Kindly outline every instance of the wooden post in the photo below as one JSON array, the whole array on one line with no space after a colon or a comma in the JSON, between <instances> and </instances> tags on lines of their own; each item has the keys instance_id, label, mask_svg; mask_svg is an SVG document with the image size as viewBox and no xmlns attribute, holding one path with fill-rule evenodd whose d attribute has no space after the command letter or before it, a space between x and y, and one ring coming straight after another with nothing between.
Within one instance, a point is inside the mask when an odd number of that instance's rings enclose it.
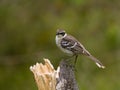
<instances>
[{"instance_id":1,"label":"wooden post","mask_svg":"<svg viewBox=\"0 0 120 90\"><path fill-rule=\"evenodd\" d=\"M59 67L58 67L56 71L53 66L48 59L44 59L45 63L44 65L41 63L35 63L37 64L32 66L31 65L30 70L33 72L35 80L37 84L38 88L38 90L79 90L75 79L74 71L74 67L72 65L68 64L69 63L65 60L62 60L60 63Z\"/></svg>"}]
</instances>

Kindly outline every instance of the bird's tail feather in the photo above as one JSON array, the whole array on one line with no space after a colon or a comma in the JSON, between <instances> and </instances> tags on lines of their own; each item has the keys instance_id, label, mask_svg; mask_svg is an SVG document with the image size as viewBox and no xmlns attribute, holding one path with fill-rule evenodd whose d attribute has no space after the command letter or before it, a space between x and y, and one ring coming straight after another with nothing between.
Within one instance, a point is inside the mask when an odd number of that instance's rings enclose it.
<instances>
[{"instance_id":1,"label":"bird's tail feather","mask_svg":"<svg viewBox=\"0 0 120 90\"><path fill-rule=\"evenodd\" d=\"M99 68L103 68L104 70L105 67L98 59L91 55L87 56L96 63L96 64Z\"/></svg>"}]
</instances>

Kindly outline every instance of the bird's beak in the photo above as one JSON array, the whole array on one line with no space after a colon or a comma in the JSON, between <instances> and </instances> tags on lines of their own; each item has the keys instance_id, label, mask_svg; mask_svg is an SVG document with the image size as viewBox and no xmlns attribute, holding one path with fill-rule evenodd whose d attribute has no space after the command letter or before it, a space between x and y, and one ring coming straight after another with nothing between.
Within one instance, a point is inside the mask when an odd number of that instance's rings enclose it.
<instances>
[{"instance_id":1,"label":"bird's beak","mask_svg":"<svg viewBox=\"0 0 120 90\"><path fill-rule=\"evenodd\" d=\"M58 33L55 34L58 35Z\"/></svg>"},{"instance_id":2,"label":"bird's beak","mask_svg":"<svg viewBox=\"0 0 120 90\"><path fill-rule=\"evenodd\" d=\"M59 32L57 30L56 35L59 35Z\"/></svg>"}]
</instances>

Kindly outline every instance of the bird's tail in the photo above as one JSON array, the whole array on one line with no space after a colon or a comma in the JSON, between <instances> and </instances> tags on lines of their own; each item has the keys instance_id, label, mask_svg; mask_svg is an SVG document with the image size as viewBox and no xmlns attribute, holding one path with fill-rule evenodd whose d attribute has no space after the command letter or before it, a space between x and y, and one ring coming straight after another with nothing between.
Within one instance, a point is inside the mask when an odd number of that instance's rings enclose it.
<instances>
[{"instance_id":1,"label":"bird's tail","mask_svg":"<svg viewBox=\"0 0 120 90\"><path fill-rule=\"evenodd\" d=\"M96 64L99 68L103 68L104 70L105 67L98 59L91 55L87 56L96 63Z\"/></svg>"}]
</instances>

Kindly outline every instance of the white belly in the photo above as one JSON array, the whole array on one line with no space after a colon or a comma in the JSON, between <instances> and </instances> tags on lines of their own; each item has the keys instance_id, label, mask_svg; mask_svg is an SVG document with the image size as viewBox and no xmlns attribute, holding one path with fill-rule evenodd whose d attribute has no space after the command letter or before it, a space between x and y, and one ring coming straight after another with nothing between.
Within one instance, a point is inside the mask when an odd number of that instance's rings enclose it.
<instances>
[{"instance_id":1,"label":"white belly","mask_svg":"<svg viewBox=\"0 0 120 90\"><path fill-rule=\"evenodd\" d=\"M65 53L70 56L74 55L73 54L73 52L66 49L62 48L61 43L61 39L56 36L56 45Z\"/></svg>"}]
</instances>

